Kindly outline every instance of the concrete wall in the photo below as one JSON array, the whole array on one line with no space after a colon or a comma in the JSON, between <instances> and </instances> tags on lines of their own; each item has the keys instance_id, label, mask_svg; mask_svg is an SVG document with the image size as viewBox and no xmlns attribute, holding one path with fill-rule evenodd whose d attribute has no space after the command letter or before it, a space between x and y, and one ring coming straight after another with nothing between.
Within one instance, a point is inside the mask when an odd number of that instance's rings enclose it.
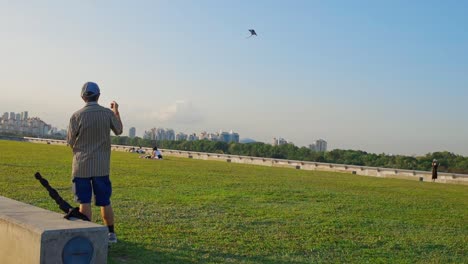
<instances>
[{"instance_id":1,"label":"concrete wall","mask_svg":"<svg viewBox=\"0 0 468 264\"><path fill-rule=\"evenodd\" d=\"M296 169L325 171L349 173L358 175L379 177L384 178L396 178L414 180L420 180L421 178L425 181L431 181L431 172L423 171L396 169L349 165L301 161L278 159L255 157L235 155L210 153L163 149L160 150L164 156L171 156L198 159L207 160L214 160L227 162L277 167L284 167ZM442 183L468 184L468 174L463 174L445 173L439 172L437 182ZM37 143L66 145L66 142L62 140L53 140L33 138L29 138L25 137L24 140L30 142ZM130 146L112 145L112 150L117 151L128 151L134 147ZM143 148L149 153L152 148Z\"/></svg>"},{"instance_id":2,"label":"concrete wall","mask_svg":"<svg viewBox=\"0 0 468 264\"><path fill-rule=\"evenodd\" d=\"M108 231L106 227L93 223L80 220L72 221L64 219L63 215L4 197L0 196L0 263L4 264L31 263L39 264L58 263L89 263L98 264L107 262L108 242L107 235ZM89 259L89 262L79 262L84 259Z\"/></svg>"}]
</instances>

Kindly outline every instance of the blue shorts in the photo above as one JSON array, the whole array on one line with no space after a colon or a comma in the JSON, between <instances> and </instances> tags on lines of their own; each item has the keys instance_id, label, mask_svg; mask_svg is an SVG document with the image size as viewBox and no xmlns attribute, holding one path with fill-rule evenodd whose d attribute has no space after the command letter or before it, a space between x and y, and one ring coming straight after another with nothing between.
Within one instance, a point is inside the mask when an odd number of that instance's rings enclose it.
<instances>
[{"instance_id":1,"label":"blue shorts","mask_svg":"<svg viewBox=\"0 0 468 264\"><path fill-rule=\"evenodd\" d=\"M106 206L110 205L110 198L112 193L112 189L111 182L108 175L104 176L85 178L81 178L75 177L72 182L73 182L73 190L75 197L75 201L83 204L91 203L92 194L94 193L95 206Z\"/></svg>"}]
</instances>

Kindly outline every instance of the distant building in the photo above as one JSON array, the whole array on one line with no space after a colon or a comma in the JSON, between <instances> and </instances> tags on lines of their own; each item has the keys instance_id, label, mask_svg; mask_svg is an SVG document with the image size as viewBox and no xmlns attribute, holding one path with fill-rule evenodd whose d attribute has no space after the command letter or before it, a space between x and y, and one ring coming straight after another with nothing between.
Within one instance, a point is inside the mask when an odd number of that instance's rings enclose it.
<instances>
[{"instance_id":1,"label":"distant building","mask_svg":"<svg viewBox=\"0 0 468 264\"><path fill-rule=\"evenodd\" d=\"M148 131L145 131L143 138L153 140L186 140L190 141L199 140L220 141L228 143L230 142L234 142L238 143L240 138L239 134L232 131L226 132L221 131L217 133L208 133L205 131L200 132L198 135L194 133L188 135L181 132L177 133L177 135L173 129L153 128Z\"/></svg>"},{"instance_id":2,"label":"distant building","mask_svg":"<svg viewBox=\"0 0 468 264\"><path fill-rule=\"evenodd\" d=\"M271 145L276 146L288 144L288 141L283 138L279 137L281 138L273 138L273 144Z\"/></svg>"},{"instance_id":3,"label":"distant building","mask_svg":"<svg viewBox=\"0 0 468 264\"><path fill-rule=\"evenodd\" d=\"M218 141L219 139L219 135L214 133L209 133L207 137L208 140L213 141Z\"/></svg>"},{"instance_id":4,"label":"distant building","mask_svg":"<svg viewBox=\"0 0 468 264\"><path fill-rule=\"evenodd\" d=\"M166 130L163 128L158 128L156 129L155 138L157 140L166 140Z\"/></svg>"},{"instance_id":5,"label":"distant building","mask_svg":"<svg viewBox=\"0 0 468 264\"><path fill-rule=\"evenodd\" d=\"M226 143L230 142L230 138L231 138L229 133L228 132L224 132L221 130L218 135L218 140L222 142L226 142Z\"/></svg>"},{"instance_id":6,"label":"distant building","mask_svg":"<svg viewBox=\"0 0 468 264\"><path fill-rule=\"evenodd\" d=\"M34 136L38 136L42 137L43 136L52 134L54 131L51 125L46 123L39 118L35 117L35 118L21 120L21 114L15 114L14 112L10 112L9 117L7 120L8 113L5 113L0 120L0 133L9 133L27 135Z\"/></svg>"},{"instance_id":7,"label":"distant building","mask_svg":"<svg viewBox=\"0 0 468 264\"><path fill-rule=\"evenodd\" d=\"M46 136L64 136L64 130L59 130L51 125L46 123L38 117L28 118L28 111L24 111L20 113L10 112L4 112L0 117L0 133L6 133L18 135L31 136L41 137ZM65 133L66 136L66 130Z\"/></svg>"},{"instance_id":8,"label":"distant building","mask_svg":"<svg viewBox=\"0 0 468 264\"><path fill-rule=\"evenodd\" d=\"M327 151L327 142L325 140L319 139L315 141L315 143L309 145L309 148L314 151L320 152L324 152Z\"/></svg>"},{"instance_id":9,"label":"distant building","mask_svg":"<svg viewBox=\"0 0 468 264\"><path fill-rule=\"evenodd\" d=\"M194 141L198 139L195 133L191 134L190 134L187 139L189 141Z\"/></svg>"},{"instance_id":10,"label":"distant building","mask_svg":"<svg viewBox=\"0 0 468 264\"><path fill-rule=\"evenodd\" d=\"M58 135L59 134L64 137L67 136L67 130L63 129L61 129L58 131Z\"/></svg>"},{"instance_id":11,"label":"distant building","mask_svg":"<svg viewBox=\"0 0 468 264\"><path fill-rule=\"evenodd\" d=\"M167 140L174 141L175 139L175 131L172 129L166 129L166 136L165 140Z\"/></svg>"},{"instance_id":12,"label":"distant building","mask_svg":"<svg viewBox=\"0 0 468 264\"><path fill-rule=\"evenodd\" d=\"M136 135L136 129L135 127L131 127L129 130L129 136L130 138L134 138Z\"/></svg>"},{"instance_id":13,"label":"distant building","mask_svg":"<svg viewBox=\"0 0 468 264\"><path fill-rule=\"evenodd\" d=\"M151 128L150 130L146 131L144 131L144 133L143 138L146 139L152 140L156 140L156 128Z\"/></svg>"},{"instance_id":14,"label":"distant building","mask_svg":"<svg viewBox=\"0 0 468 264\"><path fill-rule=\"evenodd\" d=\"M199 133L198 139L200 140L204 140L208 139L208 133L206 131L202 131L204 132Z\"/></svg>"},{"instance_id":15,"label":"distant building","mask_svg":"<svg viewBox=\"0 0 468 264\"><path fill-rule=\"evenodd\" d=\"M229 134L230 134L230 138L229 142L232 142L239 143L239 134L234 132L231 130Z\"/></svg>"},{"instance_id":16,"label":"distant building","mask_svg":"<svg viewBox=\"0 0 468 264\"><path fill-rule=\"evenodd\" d=\"M152 135L151 131L144 131L143 135L143 139L147 139L151 140L152 139Z\"/></svg>"},{"instance_id":17,"label":"distant building","mask_svg":"<svg viewBox=\"0 0 468 264\"><path fill-rule=\"evenodd\" d=\"M144 134L144 139L147 139L161 141L167 140L172 141L176 140L176 136L174 130L172 129L157 128L153 128L148 131L145 131Z\"/></svg>"},{"instance_id":18,"label":"distant building","mask_svg":"<svg viewBox=\"0 0 468 264\"><path fill-rule=\"evenodd\" d=\"M175 140L179 141L186 140L188 139L188 135L184 133L180 132L176 134L175 139Z\"/></svg>"},{"instance_id":19,"label":"distant building","mask_svg":"<svg viewBox=\"0 0 468 264\"><path fill-rule=\"evenodd\" d=\"M317 139L315 143L317 151L323 152L327 151L327 142L325 140L319 139L318 141Z\"/></svg>"}]
</instances>

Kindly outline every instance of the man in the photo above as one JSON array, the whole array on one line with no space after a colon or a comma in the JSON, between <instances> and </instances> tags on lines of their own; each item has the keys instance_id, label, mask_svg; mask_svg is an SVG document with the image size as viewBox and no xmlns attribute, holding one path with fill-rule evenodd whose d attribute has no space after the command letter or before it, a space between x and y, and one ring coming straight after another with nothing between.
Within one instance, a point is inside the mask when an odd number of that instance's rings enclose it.
<instances>
[{"instance_id":1,"label":"man","mask_svg":"<svg viewBox=\"0 0 468 264\"><path fill-rule=\"evenodd\" d=\"M116 135L121 135L123 128L118 109L118 105L115 101L111 102L111 109L106 108L99 105L98 101L100 94L100 90L97 84L92 82L86 82L82 88L81 92L81 96L86 104L83 108L75 112L70 119L67 138L67 142L73 150L73 163L72 167L73 189L76 201L80 203L80 212L92 220L91 199L94 192L94 197L95 205L101 207L101 215L105 224L108 228L109 232L109 243L117 243L117 238L114 231L114 216L110 201L112 190L111 182L109 178L110 170L110 160L111 148L110 133L111 129Z\"/></svg>"}]
</instances>

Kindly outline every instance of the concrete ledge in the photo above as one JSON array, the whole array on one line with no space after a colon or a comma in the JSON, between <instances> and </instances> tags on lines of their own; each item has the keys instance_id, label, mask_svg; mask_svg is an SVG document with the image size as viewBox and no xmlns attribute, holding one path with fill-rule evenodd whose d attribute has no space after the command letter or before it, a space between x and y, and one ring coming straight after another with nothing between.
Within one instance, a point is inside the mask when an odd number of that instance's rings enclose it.
<instances>
[{"instance_id":1,"label":"concrete ledge","mask_svg":"<svg viewBox=\"0 0 468 264\"><path fill-rule=\"evenodd\" d=\"M431 181L431 172L427 171L407 170L403 169L385 168L352 165L327 163L304 161L278 159L225 154L210 153L165 149L159 149L164 156L171 156L198 159L207 160L215 160L219 161L237 163L276 167L281 167L298 169L305 170L311 170L337 172L348 173L365 176L370 176L384 178L393 178L419 180L422 176L423 181ZM468 174L459 174L439 172L436 182L441 183L447 183L468 185ZM23 140L28 142L48 144L55 144L66 145L66 142L62 140L52 140L24 137ZM112 150L117 151L128 151L133 146L112 145ZM147 151L151 151L151 148L143 148Z\"/></svg>"},{"instance_id":2,"label":"concrete ledge","mask_svg":"<svg viewBox=\"0 0 468 264\"><path fill-rule=\"evenodd\" d=\"M50 263L92 263L94 264L107 263L108 240L107 235L108 231L106 227L93 223L80 220L69 221L63 218L63 215L4 197L0 195L0 259L2 264L33 263L49 264ZM90 260L83 262L83 260Z\"/></svg>"}]
</instances>

